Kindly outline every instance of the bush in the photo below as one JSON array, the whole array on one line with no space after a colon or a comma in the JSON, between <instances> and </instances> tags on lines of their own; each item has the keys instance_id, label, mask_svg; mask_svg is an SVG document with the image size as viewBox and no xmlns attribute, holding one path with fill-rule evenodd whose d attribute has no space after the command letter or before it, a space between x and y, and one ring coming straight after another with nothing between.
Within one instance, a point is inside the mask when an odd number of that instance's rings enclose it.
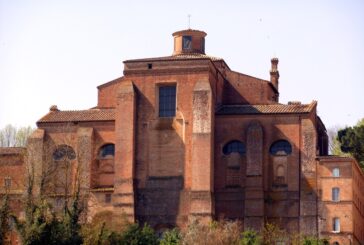
<instances>
[{"instance_id":1,"label":"bush","mask_svg":"<svg viewBox=\"0 0 364 245\"><path fill-rule=\"evenodd\" d=\"M130 224L126 229L121 235L121 239L120 244L123 245L158 245L158 238L155 233L154 231L149 225L145 224L142 228L137 224Z\"/></svg>"},{"instance_id":2,"label":"bush","mask_svg":"<svg viewBox=\"0 0 364 245\"><path fill-rule=\"evenodd\" d=\"M196 221L193 221L189 226L183 234L182 244L187 245L200 245L198 244L205 245L235 245L239 244L241 230L241 226L239 222L224 221L220 222L212 221L208 226L200 224Z\"/></svg>"},{"instance_id":3,"label":"bush","mask_svg":"<svg viewBox=\"0 0 364 245\"><path fill-rule=\"evenodd\" d=\"M261 237L256 231L248 229L242 233L242 237L240 241L240 245L257 245L261 244L262 241Z\"/></svg>"},{"instance_id":4,"label":"bush","mask_svg":"<svg viewBox=\"0 0 364 245\"><path fill-rule=\"evenodd\" d=\"M162 238L160 241L160 245L177 245L181 244L182 237L181 234L178 229L175 228L175 229L165 231L162 236Z\"/></svg>"},{"instance_id":5,"label":"bush","mask_svg":"<svg viewBox=\"0 0 364 245\"><path fill-rule=\"evenodd\" d=\"M303 239L302 244L305 245L328 245L329 243L328 239L325 238L321 239L317 238L319 237L313 236L305 236Z\"/></svg>"}]
</instances>

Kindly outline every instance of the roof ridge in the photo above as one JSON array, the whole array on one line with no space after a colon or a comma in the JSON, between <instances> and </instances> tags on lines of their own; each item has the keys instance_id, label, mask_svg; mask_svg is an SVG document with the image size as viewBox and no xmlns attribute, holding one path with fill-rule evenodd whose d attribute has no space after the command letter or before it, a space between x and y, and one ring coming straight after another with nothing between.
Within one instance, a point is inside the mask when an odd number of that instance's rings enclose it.
<instances>
[{"instance_id":1,"label":"roof ridge","mask_svg":"<svg viewBox=\"0 0 364 245\"><path fill-rule=\"evenodd\" d=\"M163 56L157 57L146 58L132 59L123 61L124 63L131 62L139 62L148 61L167 60L171 60L190 59L209 59L212 61L224 60L223 59L223 58L213 56L205 54L197 53L186 53L184 54L179 54L167 56Z\"/></svg>"},{"instance_id":2,"label":"roof ridge","mask_svg":"<svg viewBox=\"0 0 364 245\"><path fill-rule=\"evenodd\" d=\"M43 117L37 121L37 123L54 122L67 122L88 121L114 121L115 119L115 109L113 108L106 108L108 109L100 108L94 108L96 109L76 110L75 110L52 111L48 113Z\"/></svg>"},{"instance_id":3,"label":"roof ridge","mask_svg":"<svg viewBox=\"0 0 364 245\"><path fill-rule=\"evenodd\" d=\"M313 105L312 101L311 103L305 104L285 104L281 103L271 104L233 104L225 105L221 105L222 107L227 106L231 107L235 106L233 107L250 106L254 106L252 107L259 106L289 106L293 107L298 106L311 106Z\"/></svg>"},{"instance_id":4,"label":"roof ridge","mask_svg":"<svg viewBox=\"0 0 364 245\"><path fill-rule=\"evenodd\" d=\"M50 113L54 113L69 112L83 112L88 111L92 112L96 111L109 110L113 110L116 108L88 108L90 109L71 110L63 110L53 111Z\"/></svg>"}]
</instances>

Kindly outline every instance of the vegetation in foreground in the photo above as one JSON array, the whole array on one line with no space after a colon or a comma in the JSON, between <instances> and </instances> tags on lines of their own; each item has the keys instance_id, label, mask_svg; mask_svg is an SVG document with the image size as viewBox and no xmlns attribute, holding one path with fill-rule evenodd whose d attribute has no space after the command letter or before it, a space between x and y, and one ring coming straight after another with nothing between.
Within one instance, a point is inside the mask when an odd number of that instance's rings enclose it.
<instances>
[{"instance_id":1,"label":"vegetation in foreground","mask_svg":"<svg viewBox=\"0 0 364 245\"><path fill-rule=\"evenodd\" d=\"M91 223L80 225L78 221L81 217L76 199L72 204L71 208L60 215L55 213L50 210L50 206L45 202L42 203L32 204L32 210L28 210L25 219L21 221L9 213L8 201L5 199L0 208L1 235L0 238L0 244L4 244L6 233L11 230L9 223L15 221L15 225L16 231L21 239L23 244L31 245L46 244L58 244L77 245L81 244L92 245L194 245L258 245L270 244L319 245L328 244L327 239L319 239L316 237L304 237L297 234L290 234L275 225L267 223L260 232L250 230L242 231L242 227L240 223L236 221L214 221L205 226L196 221L191 223L186 229L180 230L176 228L167 230L159 234L148 225L140 225L136 223L129 223L125 217L112 218L112 213L107 211L97 214Z\"/></svg>"},{"instance_id":2,"label":"vegetation in foreground","mask_svg":"<svg viewBox=\"0 0 364 245\"><path fill-rule=\"evenodd\" d=\"M5 244L10 231L16 232L24 245L53 244L76 245L80 244L95 245L111 245L116 244L127 245L152 245L156 244L167 245L179 244L184 245L216 245L226 245L289 244L319 245L328 244L328 240L310 236L304 236L300 234L293 234L281 229L276 225L267 223L259 232L251 230L242 231L242 227L239 222L225 221L218 222L214 221L207 225L203 225L193 221L185 230L171 229L159 234L146 224L142 225L127 222L125 218L112 219L113 215L106 212L97 214L91 223L85 223L83 219L85 210L83 205L85 200L80 188L84 179L84 172L81 165L77 161L77 156L66 151L61 155L66 181L71 169L71 164L76 164L76 182L72 188L68 182L64 183L62 196L66 197L62 210L56 212L48 200L46 191L51 183L57 170L54 166L60 166L60 161L56 164L50 160L44 167L40 177L40 187L39 194L33 196L35 180L34 166L30 165L27 170L26 193L23 204L25 213L25 217L21 219L11 213L9 196L5 193L2 197L0 209L0 245ZM356 158L360 165L364 169L364 118L355 126L339 130L330 151L339 155L348 154ZM10 126L0 131L0 146L24 146L28 135L32 132L32 128L25 128L17 131ZM32 153L32 149L28 149L28 154ZM76 154L82 154L82 149ZM70 139L65 139L66 143Z\"/></svg>"}]
</instances>

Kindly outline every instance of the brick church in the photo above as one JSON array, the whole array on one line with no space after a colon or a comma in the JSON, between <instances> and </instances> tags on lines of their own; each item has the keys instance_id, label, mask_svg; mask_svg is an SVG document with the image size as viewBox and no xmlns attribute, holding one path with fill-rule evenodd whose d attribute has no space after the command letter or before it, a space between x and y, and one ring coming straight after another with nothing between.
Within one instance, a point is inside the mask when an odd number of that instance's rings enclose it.
<instances>
[{"instance_id":1,"label":"brick church","mask_svg":"<svg viewBox=\"0 0 364 245\"><path fill-rule=\"evenodd\" d=\"M265 221L276 223L289 231L330 237L332 244L357 244L364 241L364 176L355 159L328 155L328 139L325 127L317 114L317 101L305 105L295 100L286 104L279 103L279 81L278 58L271 59L270 80L261 79L231 70L222 58L213 57L205 54L205 32L189 29L173 33L174 47L172 56L129 60L124 61L124 76L98 86L98 104L94 108L76 111L59 110L56 105L36 123L38 127L29 140L27 150L32 149L32 154L27 158L37 166L35 171L40 171L50 156L56 161L65 157L82 165L86 172L83 187L88 192L90 217L101 211L107 210L117 214L124 214L131 220L148 223L157 229L179 226L183 227L192 219L196 218L204 222L214 219L241 220L245 228L259 229ZM0 168L9 170L2 178L15 196L22 192L19 176L25 165L21 157L21 149L0 148ZM44 151L45 146L51 144L57 146L53 152ZM55 198L55 202L61 202L61 198Z\"/></svg>"}]
</instances>

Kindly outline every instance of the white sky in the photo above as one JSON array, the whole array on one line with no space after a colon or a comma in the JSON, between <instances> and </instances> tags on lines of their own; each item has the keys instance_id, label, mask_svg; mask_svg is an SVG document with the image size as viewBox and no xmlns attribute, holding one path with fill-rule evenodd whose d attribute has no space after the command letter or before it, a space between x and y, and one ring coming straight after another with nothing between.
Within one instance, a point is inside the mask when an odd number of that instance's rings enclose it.
<instances>
[{"instance_id":1,"label":"white sky","mask_svg":"<svg viewBox=\"0 0 364 245\"><path fill-rule=\"evenodd\" d=\"M269 80L270 58L276 55L280 60L279 66L280 76L280 101L284 103L291 100L301 100L304 104L318 99L318 112L328 128L337 125L354 125L364 114L364 1L358 0L334 1L305 0L301 1L244 1L240 0L174 1L115 1L107 0L103 1L79 0L42 1L0 0L0 129L9 123L18 126L35 126L35 122L49 111L51 105L56 104L62 110L91 108L97 104L97 86L121 76L123 68L122 60L170 55L173 48L173 40L171 34L175 31L187 28L187 15L191 14L191 28L206 31L206 54L224 58L231 69L250 75Z\"/></svg>"}]
</instances>

